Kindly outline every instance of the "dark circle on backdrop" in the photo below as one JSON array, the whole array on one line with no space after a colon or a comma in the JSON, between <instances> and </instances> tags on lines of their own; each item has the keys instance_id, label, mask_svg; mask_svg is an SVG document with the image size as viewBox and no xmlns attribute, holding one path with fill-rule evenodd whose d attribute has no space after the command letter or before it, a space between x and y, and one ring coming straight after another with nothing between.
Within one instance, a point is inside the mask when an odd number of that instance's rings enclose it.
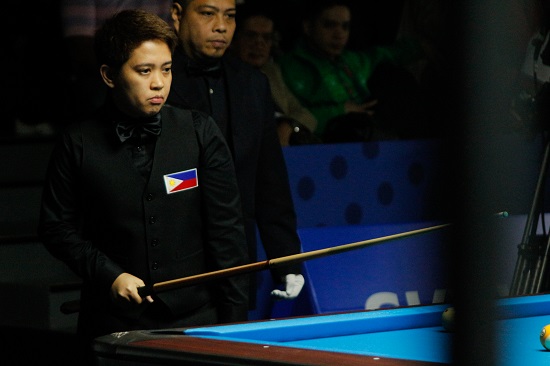
<instances>
[{"instance_id":1,"label":"dark circle on backdrop","mask_svg":"<svg viewBox=\"0 0 550 366\"><path fill-rule=\"evenodd\" d=\"M384 182L379 185L377 193L378 199L378 200L381 204L386 206L390 205L393 201L394 195L394 190L392 185L388 182Z\"/></svg>"},{"instance_id":2,"label":"dark circle on backdrop","mask_svg":"<svg viewBox=\"0 0 550 366\"><path fill-rule=\"evenodd\" d=\"M368 159L373 159L377 158L380 154L380 144L377 142L368 142L370 143L366 143L362 144L362 152L364 156Z\"/></svg>"},{"instance_id":3,"label":"dark circle on backdrop","mask_svg":"<svg viewBox=\"0 0 550 366\"><path fill-rule=\"evenodd\" d=\"M360 224L363 216L363 211L360 205L356 203L351 203L346 207L345 212L345 219L348 224Z\"/></svg>"},{"instance_id":4,"label":"dark circle on backdrop","mask_svg":"<svg viewBox=\"0 0 550 366\"><path fill-rule=\"evenodd\" d=\"M330 174L336 179L340 180L345 178L348 172L348 164L346 159L342 156L335 156L330 163Z\"/></svg>"},{"instance_id":5,"label":"dark circle on backdrop","mask_svg":"<svg viewBox=\"0 0 550 366\"><path fill-rule=\"evenodd\" d=\"M417 186L421 184L424 181L425 177L425 172L423 166L419 163L413 163L409 166L408 173L408 178L412 185Z\"/></svg>"},{"instance_id":6,"label":"dark circle on backdrop","mask_svg":"<svg viewBox=\"0 0 550 366\"><path fill-rule=\"evenodd\" d=\"M309 176L305 176L300 179L298 183L298 195L302 200L307 201L311 199L315 194L315 184L314 180L310 177Z\"/></svg>"}]
</instances>

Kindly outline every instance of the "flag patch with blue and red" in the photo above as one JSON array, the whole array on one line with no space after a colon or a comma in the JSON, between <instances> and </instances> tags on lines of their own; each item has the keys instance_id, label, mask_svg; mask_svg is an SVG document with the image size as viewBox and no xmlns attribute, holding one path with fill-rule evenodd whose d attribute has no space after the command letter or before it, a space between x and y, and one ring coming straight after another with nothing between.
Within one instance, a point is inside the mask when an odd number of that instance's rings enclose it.
<instances>
[{"instance_id":1,"label":"flag patch with blue and red","mask_svg":"<svg viewBox=\"0 0 550 366\"><path fill-rule=\"evenodd\" d=\"M164 175L164 179L166 190L168 194L174 193L193 188L198 186L197 168L192 169L175 173Z\"/></svg>"}]
</instances>

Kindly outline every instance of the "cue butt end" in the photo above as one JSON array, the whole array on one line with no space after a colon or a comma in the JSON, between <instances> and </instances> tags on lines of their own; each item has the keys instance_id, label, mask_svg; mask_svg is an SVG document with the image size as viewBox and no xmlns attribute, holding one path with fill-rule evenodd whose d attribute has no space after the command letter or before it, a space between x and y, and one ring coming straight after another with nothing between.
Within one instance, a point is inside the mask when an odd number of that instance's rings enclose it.
<instances>
[{"instance_id":1,"label":"cue butt end","mask_svg":"<svg viewBox=\"0 0 550 366\"><path fill-rule=\"evenodd\" d=\"M141 298L145 298L147 296L153 295L154 291L153 292L153 287L148 285L144 285L146 286L138 287L138 294L139 294Z\"/></svg>"}]
</instances>

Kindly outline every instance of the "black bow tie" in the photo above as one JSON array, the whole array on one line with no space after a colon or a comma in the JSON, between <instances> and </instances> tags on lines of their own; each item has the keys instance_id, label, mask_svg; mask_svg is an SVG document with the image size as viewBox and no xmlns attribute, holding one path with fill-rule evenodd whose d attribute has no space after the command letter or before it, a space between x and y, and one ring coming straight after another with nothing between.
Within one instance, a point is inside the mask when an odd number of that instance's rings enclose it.
<instances>
[{"instance_id":1,"label":"black bow tie","mask_svg":"<svg viewBox=\"0 0 550 366\"><path fill-rule=\"evenodd\" d=\"M140 136L142 132L147 134L151 136L159 136L161 132L161 117L159 112L155 115L150 117L143 118L119 121L116 125L116 132L121 142L124 142L128 139L134 136Z\"/></svg>"}]
</instances>

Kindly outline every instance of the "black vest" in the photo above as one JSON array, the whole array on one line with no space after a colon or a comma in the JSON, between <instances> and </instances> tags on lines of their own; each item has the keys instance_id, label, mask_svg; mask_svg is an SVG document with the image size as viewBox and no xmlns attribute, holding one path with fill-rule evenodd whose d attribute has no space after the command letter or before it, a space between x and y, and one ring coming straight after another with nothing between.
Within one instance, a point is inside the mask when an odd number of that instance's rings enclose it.
<instances>
[{"instance_id":1,"label":"black vest","mask_svg":"<svg viewBox=\"0 0 550 366\"><path fill-rule=\"evenodd\" d=\"M119 143L113 143L114 128L106 125L104 129L91 128L82 134L90 141L83 141L82 184L82 205L85 218L84 236L92 241L97 247L129 273L141 278L149 285L159 282L201 273L207 271L203 248L203 237L200 186L168 195L165 185L164 175L197 168L197 176L200 183L200 152L191 112L166 106L162 111L162 133L157 139L149 181L145 182L131 160L130 152ZM210 299L207 287L195 286L161 293L157 296L176 314L187 312L205 304Z\"/></svg>"}]
</instances>

